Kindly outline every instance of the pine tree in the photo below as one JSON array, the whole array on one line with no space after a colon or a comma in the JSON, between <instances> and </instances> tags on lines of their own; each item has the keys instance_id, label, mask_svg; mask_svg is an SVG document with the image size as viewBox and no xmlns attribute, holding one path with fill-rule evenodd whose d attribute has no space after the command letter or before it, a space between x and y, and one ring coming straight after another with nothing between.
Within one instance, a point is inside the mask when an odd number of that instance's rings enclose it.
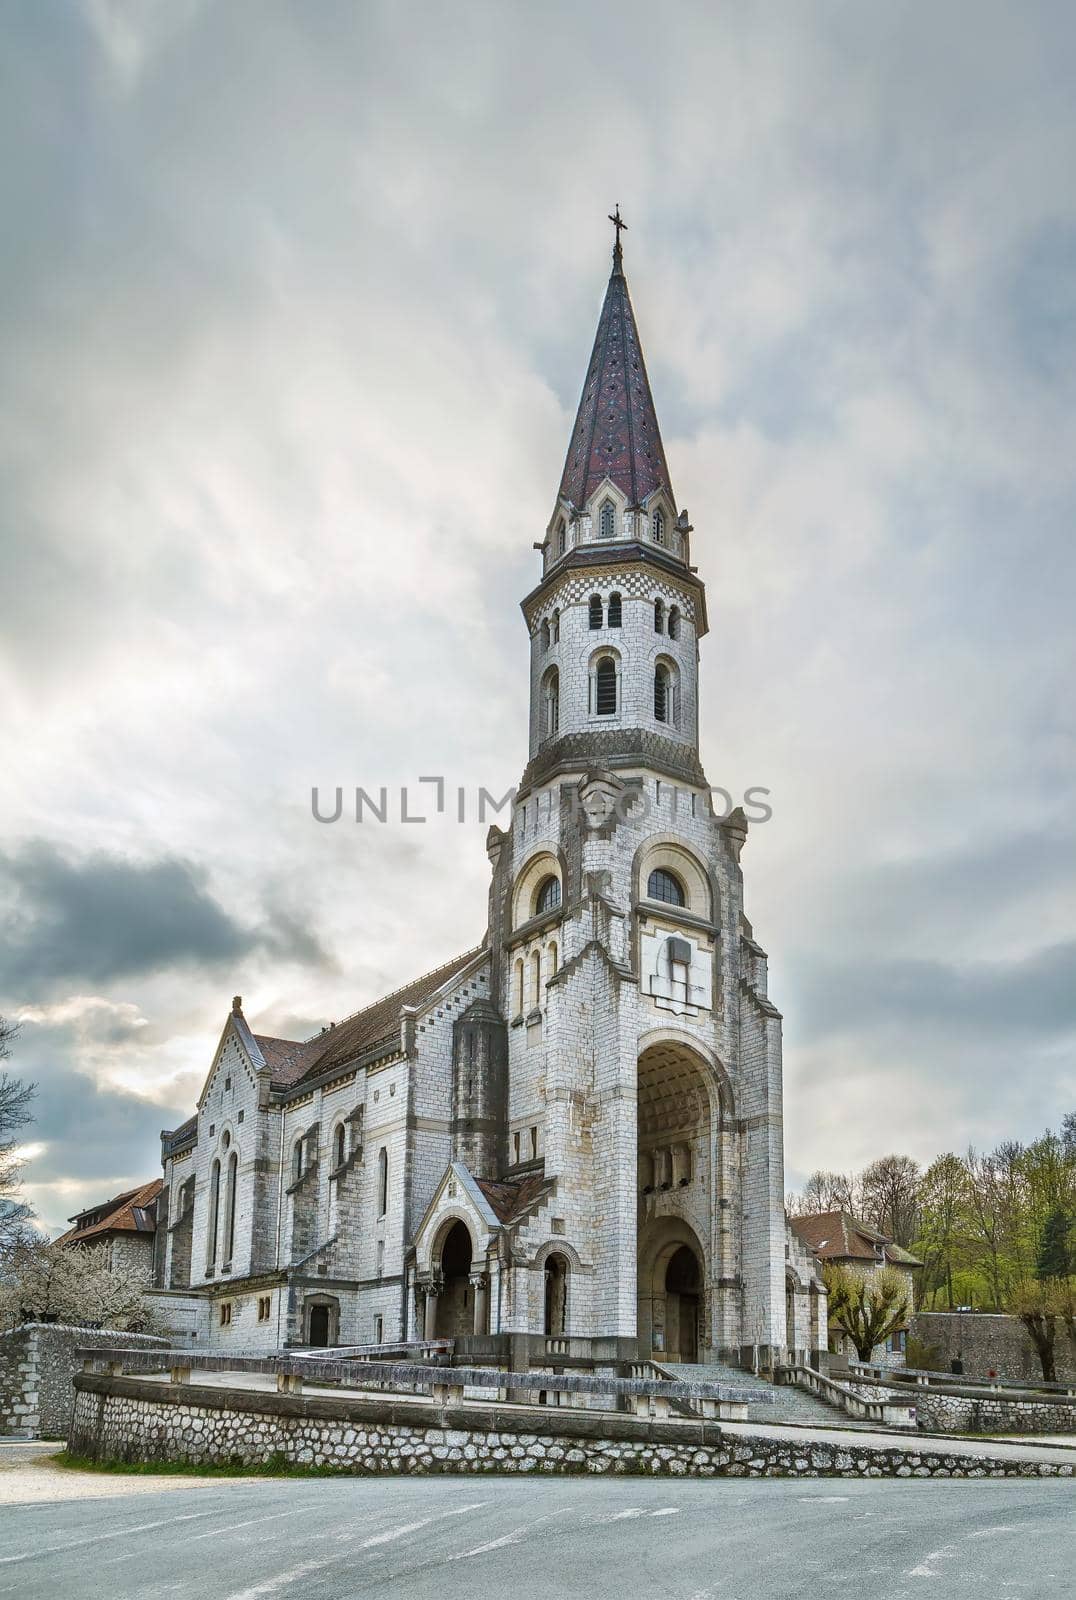
<instances>
[{"instance_id":1,"label":"pine tree","mask_svg":"<svg viewBox=\"0 0 1076 1600\"><path fill-rule=\"evenodd\" d=\"M1062 1207L1055 1206L1049 1213L1043 1225L1036 1262L1036 1276L1041 1282L1066 1279L1073 1270L1069 1240L1071 1222Z\"/></svg>"}]
</instances>

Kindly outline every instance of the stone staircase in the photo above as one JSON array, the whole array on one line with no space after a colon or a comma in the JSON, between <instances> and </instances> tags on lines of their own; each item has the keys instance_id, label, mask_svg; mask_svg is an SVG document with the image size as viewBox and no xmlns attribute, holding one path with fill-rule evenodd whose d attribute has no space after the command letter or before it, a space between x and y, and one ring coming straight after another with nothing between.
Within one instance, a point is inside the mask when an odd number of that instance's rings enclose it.
<instances>
[{"instance_id":1,"label":"stone staircase","mask_svg":"<svg viewBox=\"0 0 1076 1600\"><path fill-rule=\"evenodd\" d=\"M731 1386L758 1395L758 1404L749 1402L748 1421L790 1426L838 1426L845 1429L870 1430L871 1424L852 1417L836 1406L793 1386L777 1385L748 1371L722 1363L690 1364L654 1362L655 1371L673 1380L692 1382L707 1381Z\"/></svg>"}]
</instances>

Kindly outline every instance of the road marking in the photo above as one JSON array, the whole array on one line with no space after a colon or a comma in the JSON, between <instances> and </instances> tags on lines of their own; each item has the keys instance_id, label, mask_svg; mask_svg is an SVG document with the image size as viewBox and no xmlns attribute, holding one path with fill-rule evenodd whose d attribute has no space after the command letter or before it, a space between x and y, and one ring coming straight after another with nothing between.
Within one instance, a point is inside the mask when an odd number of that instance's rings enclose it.
<instances>
[{"instance_id":1,"label":"road marking","mask_svg":"<svg viewBox=\"0 0 1076 1600\"><path fill-rule=\"evenodd\" d=\"M657 1509L650 1513L651 1516L658 1517L680 1514L680 1508L674 1507L666 1507Z\"/></svg>"},{"instance_id":2,"label":"road marking","mask_svg":"<svg viewBox=\"0 0 1076 1600\"><path fill-rule=\"evenodd\" d=\"M967 1538L980 1538L992 1536L996 1534L1005 1533L1016 1531L1015 1525L998 1525L979 1530L966 1535Z\"/></svg>"},{"instance_id":3,"label":"road marking","mask_svg":"<svg viewBox=\"0 0 1076 1600\"><path fill-rule=\"evenodd\" d=\"M456 1507L435 1516L424 1518L411 1523L398 1526L368 1537L360 1543L359 1549L371 1548L392 1542L424 1527L449 1518L469 1514L487 1506L491 1502L475 1502ZM335 1536L337 1542L349 1542L358 1535L349 1531Z\"/></svg>"},{"instance_id":4,"label":"road marking","mask_svg":"<svg viewBox=\"0 0 1076 1600\"><path fill-rule=\"evenodd\" d=\"M519 1542L527 1533L555 1517L568 1514L575 1508L565 1507L537 1519L532 1523L523 1525L498 1538L467 1550L450 1555L447 1559L452 1560L464 1559L513 1545Z\"/></svg>"},{"instance_id":5,"label":"road marking","mask_svg":"<svg viewBox=\"0 0 1076 1600\"><path fill-rule=\"evenodd\" d=\"M307 1508L303 1507L274 1514L247 1520L213 1529L190 1537L185 1543L195 1542L208 1538L212 1538L231 1533L250 1526L305 1513Z\"/></svg>"},{"instance_id":6,"label":"road marking","mask_svg":"<svg viewBox=\"0 0 1076 1600\"><path fill-rule=\"evenodd\" d=\"M182 1515L124 1528L55 1546L47 1547L39 1551L23 1552L13 1556L0 1557L0 1564L10 1564L25 1561L36 1556L47 1556L113 1539L126 1537L172 1524L219 1514L219 1511L210 1510Z\"/></svg>"},{"instance_id":7,"label":"road marking","mask_svg":"<svg viewBox=\"0 0 1076 1600\"><path fill-rule=\"evenodd\" d=\"M641 1517L645 1514L643 1508L629 1508L606 1516L598 1520L608 1523L622 1520Z\"/></svg>"},{"instance_id":8,"label":"road marking","mask_svg":"<svg viewBox=\"0 0 1076 1600\"><path fill-rule=\"evenodd\" d=\"M312 1562L308 1562L280 1574L261 1583L232 1593L225 1600L259 1600L263 1597L271 1594L309 1574L322 1569L331 1563L327 1560Z\"/></svg>"},{"instance_id":9,"label":"road marking","mask_svg":"<svg viewBox=\"0 0 1076 1600\"><path fill-rule=\"evenodd\" d=\"M799 1497L800 1503L819 1503L823 1504L838 1503L844 1503L848 1501L849 1497L840 1495L813 1495Z\"/></svg>"},{"instance_id":10,"label":"road marking","mask_svg":"<svg viewBox=\"0 0 1076 1600\"><path fill-rule=\"evenodd\" d=\"M927 1554L923 1561L909 1571L909 1576L924 1577L934 1577L939 1576L937 1569L929 1564L936 1562L953 1558L955 1552L952 1546L948 1546Z\"/></svg>"}]
</instances>

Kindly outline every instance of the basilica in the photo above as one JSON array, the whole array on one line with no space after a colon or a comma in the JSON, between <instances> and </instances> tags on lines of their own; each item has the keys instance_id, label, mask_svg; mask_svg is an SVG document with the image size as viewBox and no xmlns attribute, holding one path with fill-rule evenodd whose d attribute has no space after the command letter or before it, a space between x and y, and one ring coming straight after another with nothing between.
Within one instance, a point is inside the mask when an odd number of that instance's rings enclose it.
<instances>
[{"instance_id":1,"label":"basilica","mask_svg":"<svg viewBox=\"0 0 1076 1600\"><path fill-rule=\"evenodd\" d=\"M698 748L698 662L708 614L687 512L677 507L624 270L618 215L612 267L567 456L540 548L540 573L522 603L529 644L529 756L506 828L489 829L489 924L477 945L306 1041L256 1034L234 998L193 1117L162 1137L163 1175L154 1248L155 1312L176 1338L223 1351L451 1344L456 1358L514 1363L556 1360L722 1362L765 1368L787 1358L814 1361L826 1347L826 1299L812 1254L785 1222L783 1169L781 1016L768 994L767 958L745 913L741 859L749 826L742 810L715 810Z\"/></svg>"}]
</instances>

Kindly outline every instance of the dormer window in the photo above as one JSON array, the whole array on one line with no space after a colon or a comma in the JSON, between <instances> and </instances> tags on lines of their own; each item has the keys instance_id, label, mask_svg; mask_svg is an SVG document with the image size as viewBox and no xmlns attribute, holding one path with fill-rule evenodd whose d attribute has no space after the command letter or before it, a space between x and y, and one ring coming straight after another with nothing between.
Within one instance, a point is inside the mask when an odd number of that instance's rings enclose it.
<instances>
[{"instance_id":1,"label":"dormer window","mask_svg":"<svg viewBox=\"0 0 1076 1600\"><path fill-rule=\"evenodd\" d=\"M653 541L659 545L664 545L666 541L664 514L661 509L655 509L651 518L651 533Z\"/></svg>"},{"instance_id":2,"label":"dormer window","mask_svg":"<svg viewBox=\"0 0 1076 1600\"><path fill-rule=\"evenodd\" d=\"M604 539L612 539L615 534L615 508L613 502L607 499L601 505L599 515L599 536Z\"/></svg>"}]
</instances>

